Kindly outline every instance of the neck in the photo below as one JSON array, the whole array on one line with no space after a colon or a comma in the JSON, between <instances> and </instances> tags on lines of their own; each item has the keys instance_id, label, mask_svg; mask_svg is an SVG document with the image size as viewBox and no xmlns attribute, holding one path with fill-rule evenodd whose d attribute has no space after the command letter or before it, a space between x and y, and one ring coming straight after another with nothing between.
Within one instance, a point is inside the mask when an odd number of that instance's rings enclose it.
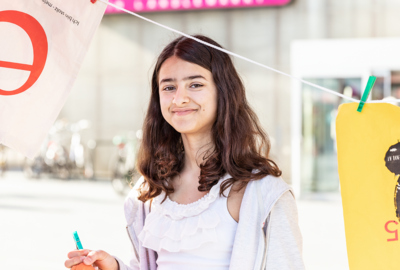
<instances>
[{"instance_id":1,"label":"neck","mask_svg":"<svg viewBox=\"0 0 400 270\"><path fill-rule=\"evenodd\" d=\"M187 171L196 172L196 174L200 175L200 169L199 165L204 162L203 158L205 153L210 147L212 142L211 138L211 134L209 131L208 133L184 134L181 135L185 151L185 163L183 171Z\"/></svg>"}]
</instances>

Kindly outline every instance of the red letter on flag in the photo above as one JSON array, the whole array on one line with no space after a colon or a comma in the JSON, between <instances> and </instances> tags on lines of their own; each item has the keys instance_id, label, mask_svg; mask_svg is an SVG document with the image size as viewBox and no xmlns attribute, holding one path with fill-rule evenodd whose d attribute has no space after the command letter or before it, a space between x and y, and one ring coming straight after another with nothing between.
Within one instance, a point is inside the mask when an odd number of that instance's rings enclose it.
<instances>
[{"instance_id":1,"label":"red letter on flag","mask_svg":"<svg viewBox=\"0 0 400 270\"><path fill-rule=\"evenodd\" d=\"M0 95L15 95L23 92L30 88L39 78L44 68L46 62L48 51L48 44L46 34L43 28L35 18L25 13L11 10L10 10L0 12L0 22L6 22L14 24L22 28L28 35L32 43L33 49L33 61L32 65L19 63L8 62L0 60L0 67L30 71L30 75L24 85L17 89L12 91L7 91L0 89Z\"/></svg>"}]
</instances>

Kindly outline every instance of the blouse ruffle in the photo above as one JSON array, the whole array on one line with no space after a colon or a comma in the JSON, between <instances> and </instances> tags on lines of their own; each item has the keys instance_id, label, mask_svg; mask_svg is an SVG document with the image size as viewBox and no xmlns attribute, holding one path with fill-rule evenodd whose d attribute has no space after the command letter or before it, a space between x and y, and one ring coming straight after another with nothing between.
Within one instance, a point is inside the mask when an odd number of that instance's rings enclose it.
<instances>
[{"instance_id":1,"label":"blouse ruffle","mask_svg":"<svg viewBox=\"0 0 400 270\"><path fill-rule=\"evenodd\" d=\"M220 222L220 218L218 214L214 209L209 207L218 197L222 178L218 183L212 187L210 191L204 196L195 202L188 204L179 204L171 200L167 197L165 201L161 203L165 196L165 192L163 192L153 200L152 211L147 215L143 229L138 236L143 246L158 251L164 249L171 252L177 252L181 250L190 250L195 249L208 242L214 242L217 240L216 227Z\"/></svg>"}]
</instances>

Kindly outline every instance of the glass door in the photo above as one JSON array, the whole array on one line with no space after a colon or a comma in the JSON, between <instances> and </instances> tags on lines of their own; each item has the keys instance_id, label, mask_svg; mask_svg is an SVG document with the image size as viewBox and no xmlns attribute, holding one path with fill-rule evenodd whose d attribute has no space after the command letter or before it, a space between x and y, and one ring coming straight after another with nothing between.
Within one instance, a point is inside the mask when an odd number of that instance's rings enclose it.
<instances>
[{"instance_id":1,"label":"glass door","mask_svg":"<svg viewBox=\"0 0 400 270\"><path fill-rule=\"evenodd\" d=\"M301 160L301 186L302 192L326 192L339 190L339 186L337 158L335 129L335 124L338 106L346 100L307 85L303 84L302 95L302 125ZM308 81L330 89L351 97L359 99L360 95L361 78L304 78Z\"/></svg>"}]
</instances>

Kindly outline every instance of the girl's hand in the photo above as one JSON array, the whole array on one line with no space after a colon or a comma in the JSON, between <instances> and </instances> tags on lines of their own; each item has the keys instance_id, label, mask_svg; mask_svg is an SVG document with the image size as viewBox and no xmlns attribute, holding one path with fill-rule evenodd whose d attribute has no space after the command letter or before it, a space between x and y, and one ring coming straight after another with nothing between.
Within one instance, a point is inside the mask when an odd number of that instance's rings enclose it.
<instances>
[{"instance_id":1,"label":"girl's hand","mask_svg":"<svg viewBox=\"0 0 400 270\"><path fill-rule=\"evenodd\" d=\"M101 250L94 251L92 250L84 249L82 250L75 250L68 253L68 257L69 259L65 261L65 267L69 268L82 262L87 265L92 265L97 267L102 270L118 270L119 266L115 258L110 255L106 252Z\"/></svg>"}]
</instances>

